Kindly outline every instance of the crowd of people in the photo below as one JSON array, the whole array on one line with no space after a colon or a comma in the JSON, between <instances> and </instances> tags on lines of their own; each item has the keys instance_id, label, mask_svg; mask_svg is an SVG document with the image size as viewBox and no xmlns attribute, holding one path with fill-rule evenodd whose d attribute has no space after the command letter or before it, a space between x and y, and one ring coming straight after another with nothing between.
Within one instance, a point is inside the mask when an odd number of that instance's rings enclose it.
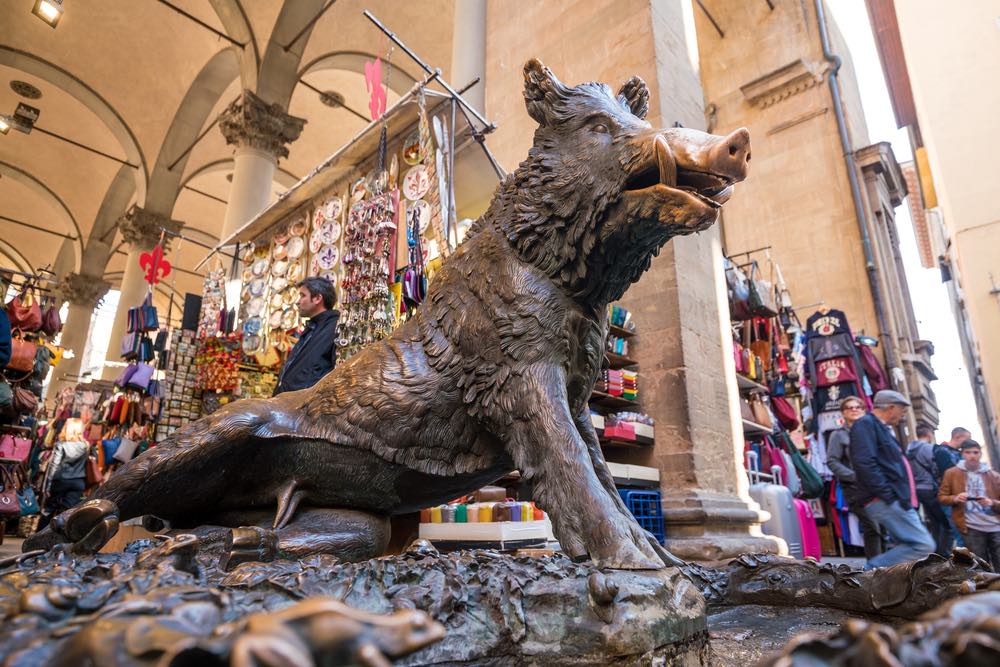
<instances>
[{"instance_id":1,"label":"crowd of people","mask_svg":"<svg viewBox=\"0 0 1000 667\"><path fill-rule=\"evenodd\" d=\"M982 461L982 448L967 429L959 427L952 430L950 440L936 445L933 428L919 427L916 433L917 439L904 446L897 439L895 428L906 416L911 403L901 394L890 389L876 393L870 413L859 398L847 397L839 404L845 425L830 436L828 443L828 465L840 483L849 507L858 517L862 531L867 568L884 567L936 553L947 557L954 546L964 546L1000 572L1000 475ZM893 543L886 549L886 533Z\"/></svg>"}]
</instances>

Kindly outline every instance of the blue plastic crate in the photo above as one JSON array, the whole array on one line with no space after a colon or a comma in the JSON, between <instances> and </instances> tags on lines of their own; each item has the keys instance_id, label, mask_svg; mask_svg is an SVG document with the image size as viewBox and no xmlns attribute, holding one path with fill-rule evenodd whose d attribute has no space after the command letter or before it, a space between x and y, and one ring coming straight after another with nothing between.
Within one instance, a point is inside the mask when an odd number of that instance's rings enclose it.
<instances>
[{"instance_id":1,"label":"blue plastic crate","mask_svg":"<svg viewBox=\"0 0 1000 667\"><path fill-rule=\"evenodd\" d=\"M662 546L665 542L665 532L661 501L661 493L657 491L626 489L618 489L619 494L629 510L641 527L650 532Z\"/></svg>"}]
</instances>

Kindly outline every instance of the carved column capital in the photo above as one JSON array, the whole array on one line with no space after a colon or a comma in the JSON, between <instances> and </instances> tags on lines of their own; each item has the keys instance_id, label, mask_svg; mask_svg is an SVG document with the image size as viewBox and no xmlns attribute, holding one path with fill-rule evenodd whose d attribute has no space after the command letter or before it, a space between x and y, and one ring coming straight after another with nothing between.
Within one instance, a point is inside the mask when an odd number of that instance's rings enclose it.
<instances>
[{"instance_id":1,"label":"carved column capital","mask_svg":"<svg viewBox=\"0 0 1000 667\"><path fill-rule=\"evenodd\" d=\"M219 127L228 144L233 144L239 147L250 147L269 152L277 158L285 158L289 154L285 144L293 142L299 137L306 120L290 115L278 104L268 104L249 90L244 90L241 96L237 99L219 116Z\"/></svg>"},{"instance_id":2,"label":"carved column capital","mask_svg":"<svg viewBox=\"0 0 1000 667\"><path fill-rule=\"evenodd\" d=\"M64 300L76 305L86 306L91 308L95 307L108 291L112 285L96 276L72 272L65 275L56 288L56 293Z\"/></svg>"},{"instance_id":3,"label":"carved column capital","mask_svg":"<svg viewBox=\"0 0 1000 667\"><path fill-rule=\"evenodd\" d=\"M118 220L118 226L123 236L124 241L134 248L148 250L158 243L162 232L167 231L164 243L165 248L169 245L170 233L178 234L184 223L177 220L173 220L166 216L148 211L138 206L133 206L127 213Z\"/></svg>"}]
</instances>

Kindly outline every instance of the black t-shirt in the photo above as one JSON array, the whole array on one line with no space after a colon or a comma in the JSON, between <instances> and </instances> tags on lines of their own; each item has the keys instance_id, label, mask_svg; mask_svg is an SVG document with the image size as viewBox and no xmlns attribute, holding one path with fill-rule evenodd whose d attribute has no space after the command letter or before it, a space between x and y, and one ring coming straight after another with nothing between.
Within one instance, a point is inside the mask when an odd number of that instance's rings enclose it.
<instances>
[{"instance_id":1,"label":"black t-shirt","mask_svg":"<svg viewBox=\"0 0 1000 667\"><path fill-rule=\"evenodd\" d=\"M850 329L846 315L840 310L832 309L824 313L817 311L807 319L806 329L809 335L828 336L840 333L845 333L850 334Z\"/></svg>"},{"instance_id":2,"label":"black t-shirt","mask_svg":"<svg viewBox=\"0 0 1000 667\"><path fill-rule=\"evenodd\" d=\"M814 401L814 413L818 413L839 410L839 402L848 397L859 397L858 385L854 382L847 382L818 388L815 390Z\"/></svg>"}]
</instances>

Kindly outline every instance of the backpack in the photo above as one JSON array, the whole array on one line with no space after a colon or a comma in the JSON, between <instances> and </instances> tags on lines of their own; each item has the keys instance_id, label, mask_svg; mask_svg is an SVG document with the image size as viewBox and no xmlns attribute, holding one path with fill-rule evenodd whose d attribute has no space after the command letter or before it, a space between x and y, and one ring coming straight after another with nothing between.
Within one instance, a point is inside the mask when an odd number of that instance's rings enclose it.
<instances>
[{"instance_id":1,"label":"backpack","mask_svg":"<svg viewBox=\"0 0 1000 667\"><path fill-rule=\"evenodd\" d=\"M905 454L907 458L913 466L917 466L931 476L935 484L935 492L939 489L943 474L938 467L935 457L938 445L924 442L922 447L916 448L909 446L906 449ZM928 452L929 464L920 458L919 454L924 451Z\"/></svg>"}]
</instances>

